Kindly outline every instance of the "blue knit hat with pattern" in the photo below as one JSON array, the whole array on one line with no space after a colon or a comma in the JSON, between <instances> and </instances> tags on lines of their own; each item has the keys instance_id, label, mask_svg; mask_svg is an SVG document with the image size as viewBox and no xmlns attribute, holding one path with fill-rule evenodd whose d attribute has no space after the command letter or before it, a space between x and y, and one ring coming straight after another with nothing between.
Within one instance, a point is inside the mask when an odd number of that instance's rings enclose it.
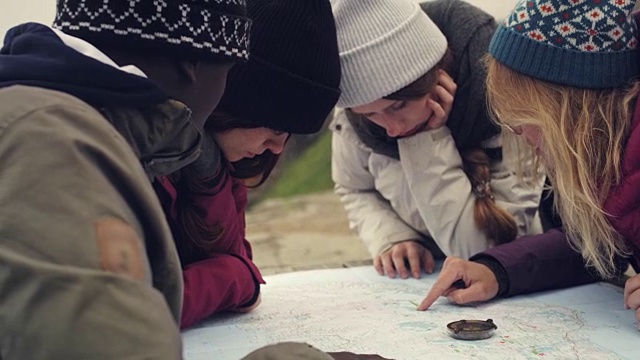
<instances>
[{"instance_id":1,"label":"blue knit hat with pattern","mask_svg":"<svg viewBox=\"0 0 640 360\"><path fill-rule=\"evenodd\" d=\"M54 27L70 35L75 36L98 46L124 47L175 58L189 60L245 61L248 57L250 20L246 15L246 7L245 0L164 0L160 1L144 0L58 0Z\"/></svg>"},{"instance_id":2,"label":"blue knit hat with pattern","mask_svg":"<svg viewBox=\"0 0 640 360\"><path fill-rule=\"evenodd\" d=\"M489 49L492 56L499 62L515 71L542 80L558 84L582 88L600 89L620 87L639 75L638 29L632 13L636 0L521 0L494 35Z\"/></svg>"}]
</instances>

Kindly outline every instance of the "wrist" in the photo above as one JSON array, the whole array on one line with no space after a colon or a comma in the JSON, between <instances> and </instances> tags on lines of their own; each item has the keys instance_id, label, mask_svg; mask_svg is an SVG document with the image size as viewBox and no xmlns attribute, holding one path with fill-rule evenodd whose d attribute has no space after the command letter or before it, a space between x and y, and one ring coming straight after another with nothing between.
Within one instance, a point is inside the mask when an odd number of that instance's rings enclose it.
<instances>
[{"instance_id":1,"label":"wrist","mask_svg":"<svg viewBox=\"0 0 640 360\"><path fill-rule=\"evenodd\" d=\"M489 256L479 256L470 260L473 262L486 266L494 275L498 285L498 289L496 297L502 297L507 296L510 287L509 281L508 274L506 270L499 261Z\"/></svg>"}]
</instances>

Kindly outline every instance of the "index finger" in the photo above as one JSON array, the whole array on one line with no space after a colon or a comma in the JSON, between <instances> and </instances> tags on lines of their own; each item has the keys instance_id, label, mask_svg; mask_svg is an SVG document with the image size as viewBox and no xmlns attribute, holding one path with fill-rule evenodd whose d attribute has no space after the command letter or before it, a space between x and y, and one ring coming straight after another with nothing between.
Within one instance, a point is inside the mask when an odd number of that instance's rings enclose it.
<instances>
[{"instance_id":1,"label":"index finger","mask_svg":"<svg viewBox=\"0 0 640 360\"><path fill-rule=\"evenodd\" d=\"M447 272L444 268L439 277L425 298L418 307L418 310L421 311L427 310L433 303L449 289L450 289L455 282L461 278L457 273L451 272Z\"/></svg>"},{"instance_id":2,"label":"index finger","mask_svg":"<svg viewBox=\"0 0 640 360\"><path fill-rule=\"evenodd\" d=\"M438 79L438 83L450 94L454 95L457 89L457 85L453 79L446 71L442 70L439 73Z\"/></svg>"}]
</instances>

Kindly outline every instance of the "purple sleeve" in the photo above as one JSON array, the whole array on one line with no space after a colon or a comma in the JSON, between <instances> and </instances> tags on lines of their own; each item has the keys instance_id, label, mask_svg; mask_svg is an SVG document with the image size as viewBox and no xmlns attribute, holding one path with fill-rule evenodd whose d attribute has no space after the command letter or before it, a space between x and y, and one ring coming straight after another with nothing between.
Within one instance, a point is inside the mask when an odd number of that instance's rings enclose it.
<instances>
[{"instance_id":1,"label":"purple sleeve","mask_svg":"<svg viewBox=\"0 0 640 360\"><path fill-rule=\"evenodd\" d=\"M565 233L559 229L554 229L540 235L520 237L512 242L495 247L474 256L469 260L482 262L493 259L499 263L505 271L507 284L501 284L501 288L506 285L503 296L510 296L540 291L575 286L595 282L600 280L596 275L595 271L587 268L581 254L571 247Z\"/></svg>"}]
</instances>

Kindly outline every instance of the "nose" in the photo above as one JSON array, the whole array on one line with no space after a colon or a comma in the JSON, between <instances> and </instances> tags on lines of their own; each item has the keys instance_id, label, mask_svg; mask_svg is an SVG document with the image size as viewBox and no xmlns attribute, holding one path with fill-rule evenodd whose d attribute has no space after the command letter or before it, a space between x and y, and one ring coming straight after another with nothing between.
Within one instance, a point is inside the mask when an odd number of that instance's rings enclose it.
<instances>
[{"instance_id":1,"label":"nose","mask_svg":"<svg viewBox=\"0 0 640 360\"><path fill-rule=\"evenodd\" d=\"M279 154L283 151L284 147L285 144L289 134L288 133L284 133L276 136L270 139L266 142L266 146L268 150L275 154Z\"/></svg>"},{"instance_id":2,"label":"nose","mask_svg":"<svg viewBox=\"0 0 640 360\"><path fill-rule=\"evenodd\" d=\"M383 122L383 126L385 129L389 137L397 137L404 133L404 127L403 122L398 119L393 118L388 116L385 116Z\"/></svg>"}]
</instances>

